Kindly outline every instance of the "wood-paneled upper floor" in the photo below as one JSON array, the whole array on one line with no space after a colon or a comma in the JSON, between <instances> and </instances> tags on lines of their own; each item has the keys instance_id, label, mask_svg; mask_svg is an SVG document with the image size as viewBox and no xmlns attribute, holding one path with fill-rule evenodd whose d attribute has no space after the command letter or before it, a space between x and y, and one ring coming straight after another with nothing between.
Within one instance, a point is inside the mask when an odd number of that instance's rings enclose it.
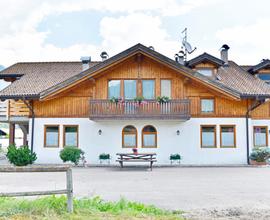
<instances>
[{"instance_id":1,"label":"wood-paneled upper floor","mask_svg":"<svg viewBox=\"0 0 270 220\"><path fill-rule=\"evenodd\" d=\"M89 117L89 100L104 99L108 99L108 84L110 80L121 80L121 96L124 96L124 80L136 80L136 88L137 96L142 96L142 80L154 80L155 94L155 98L161 95L161 79L171 80L171 99L190 99L190 109L191 117L245 117L248 105L248 100L235 100L228 97L221 92L215 91L205 86L198 83L176 71L147 57L141 57L139 61L137 57L135 56L103 72L93 78L90 78L68 90L57 95L49 100L39 101L34 101L34 108L36 117ZM201 105L202 99L214 99L214 113L201 113ZM266 112L264 109L269 108L269 103L264 105L268 107L261 106L252 116L259 118L270 118L269 111Z\"/></svg>"}]
</instances>

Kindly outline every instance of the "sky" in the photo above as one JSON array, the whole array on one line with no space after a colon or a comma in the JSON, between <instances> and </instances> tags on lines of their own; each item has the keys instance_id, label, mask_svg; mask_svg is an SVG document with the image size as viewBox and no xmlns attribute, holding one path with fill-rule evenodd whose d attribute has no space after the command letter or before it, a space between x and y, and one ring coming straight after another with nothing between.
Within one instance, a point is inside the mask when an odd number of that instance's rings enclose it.
<instances>
[{"instance_id":1,"label":"sky","mask_svg":"<svg viewBox=\"0 0 270 220\"><path fill-rule=\"evenodd\" d=\"M6 67L16 62L37 61L79 61L81 56L91 56L91 60L101 60L100 53L105 51L112 56L138 43L142 43L146 46L153 46L155 50L171 58L180 50L183 34L180 34L184 28L188 28L188 40L191 45L198 48L189 58L199 55L205 51L219 58L220 48L225 43L230 45L229 58L240 64L256 64L265 58L270 58L270 15L269 11L270 2L266 0L143 0L130 1L120 0L0 0L1 15L0 24L0 64Z\"/></svg>"}]
</instances>

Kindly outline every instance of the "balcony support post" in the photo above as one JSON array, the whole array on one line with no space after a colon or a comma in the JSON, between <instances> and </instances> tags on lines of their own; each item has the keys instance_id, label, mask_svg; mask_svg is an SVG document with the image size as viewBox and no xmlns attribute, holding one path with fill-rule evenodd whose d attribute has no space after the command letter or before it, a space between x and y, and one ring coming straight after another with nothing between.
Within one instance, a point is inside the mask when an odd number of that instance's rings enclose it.
<instances>
[{"instance_id":1,"label":"balcony support post","mask_svg":"<svg viewBox=\"0 0 270 220\"><path fill-rule=\"evenodd\" d=\"M9 145L14 144L15 144L15 123L11 123L10 121L9 126Z\"/></svg>"}]
</instances>

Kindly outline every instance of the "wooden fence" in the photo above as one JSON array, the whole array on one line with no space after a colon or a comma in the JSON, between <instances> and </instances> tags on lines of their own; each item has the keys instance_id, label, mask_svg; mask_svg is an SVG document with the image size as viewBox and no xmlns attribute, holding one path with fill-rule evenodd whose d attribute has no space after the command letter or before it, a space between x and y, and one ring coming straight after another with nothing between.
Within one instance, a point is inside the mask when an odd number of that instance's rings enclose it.
<instances>
[{"instance_id":1,"label":"wooden fence","mask_svg":"<svg viewBox=\"0 0 270 220\"><path fill-rule=\"evenodd\" d=\"M67 196L67 208L68 212L72 213L73 211L73 191L72 174L72 170L70 166L62 165L64 166L40 166L36 165L20 167L10 166L3 165L5 166L0 166L0 172L18 173L19 172L66 172L66 189L58 190L41 191L17 192L4 193L0 193L0 197L10 197L29 196L50 195L62 194L66 194Z\"/></svg>"}]
</instances>

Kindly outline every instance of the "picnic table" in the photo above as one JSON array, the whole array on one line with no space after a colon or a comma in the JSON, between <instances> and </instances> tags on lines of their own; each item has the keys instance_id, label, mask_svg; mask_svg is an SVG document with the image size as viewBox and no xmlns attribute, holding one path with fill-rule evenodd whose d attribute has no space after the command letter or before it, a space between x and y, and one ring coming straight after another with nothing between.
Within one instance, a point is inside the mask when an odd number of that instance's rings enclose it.
<instances>
[{"instance_id":1,"label":"picnic table","mask_svg":"<svg viewBox=\"0 0 270 220\"><path fill-rule=\"evenodd\" d=\"M121 168L123 168L123 163L126 162L149 162L150 164L150 168L152 172L152 169L153 163L157 161L156 158L156 153L118 153L115 155L119 156L117 160L116 161L120 163Z\"/></svg>"}]
</instances>

